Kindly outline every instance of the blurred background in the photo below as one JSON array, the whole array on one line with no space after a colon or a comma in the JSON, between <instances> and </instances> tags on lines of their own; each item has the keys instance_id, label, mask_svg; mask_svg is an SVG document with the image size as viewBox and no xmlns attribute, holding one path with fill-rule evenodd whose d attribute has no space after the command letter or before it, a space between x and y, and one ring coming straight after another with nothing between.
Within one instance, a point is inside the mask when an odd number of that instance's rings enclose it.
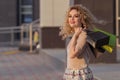
<instances>
[{"instance_id":1,"label":"blurred background","mask_svg":"<svg viewBox=\"0 0 120 80\"><path fill-rule=\"evenodd\" d=\"M28 42L26 43L30 42L25 40L31 40L29 39L30 35L29 33L30 29L29 30L30 26L29 24L32 23L32 27L35 27L31 30L33 31L37 29L40 31L40 36L41 48L47 49L48 48L65 48L65 41L63 41L62 42L61 37L57 36L59 35L59 27L63 25L66 11L69 7L70 6L76 4L81 4L87 7L95 16L98 20L102 20L105 21L105 24L101 25L100 24L96 24L97 27L101 29L116 35L117 36L116 47L111 55L109 54L104 54L100 60L99 58L99 61L112 62L119 62L120 60L120 55L118 51L117 50L119 49L120 45L120 36L119 38L120 32L120 1L118 0L103 0L99 1L93 0L88 1L88 0L45 0L12 0L9 2L6 0L1 0L0 3L0 10L1 8L0 17L0 45L15 45L19 46L24 41Z\"/></svg>"},{"instance_id":2,"label":"blurred background","mask_svg":"<svg viewBox=\"0 0 120 80\"><path fill-rule=\"evenodd\" d=\"M87 7L99 21L100 20L104 21L104 24L100 25L101 24L96 24L96 28L97 26L98 28L111 33L117 36L116 45L115 49L114 49L113 53L110 54L106 52L101 57L97 59L91 60L91 64L94 63L94 64L101 63L112 63L119 64L120 60L120 0L9 0L11 1L5 0L0 0L0 47L0 52L3 53L9 54L13 53L17 53L19 52L14 52L22 47L24 47L20 50L33 52L34 47L32 46L34 45L33 38L33 32L36 30L40 31L39 32L39 37L40 49L46 53L56 58L57 58L65 63L66 61L66 56L65 52L66 41L62 41L60 36L59 35L59 30L60 26L62 26L64 22L64 19L66 11L70 6L77 4L81 4Z\"/></svg>"}]
</instances>

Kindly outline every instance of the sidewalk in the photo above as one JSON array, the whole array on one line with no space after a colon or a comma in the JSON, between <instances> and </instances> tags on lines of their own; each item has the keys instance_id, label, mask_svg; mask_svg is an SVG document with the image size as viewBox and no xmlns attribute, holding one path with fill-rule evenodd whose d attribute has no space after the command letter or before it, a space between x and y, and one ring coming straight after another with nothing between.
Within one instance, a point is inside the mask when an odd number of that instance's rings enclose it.
<instances>
[{"instance_id":1,"label":"sidewalk","mask_svg":"<svg viewBox=\"0 0 120 80\"><path fill-rule=\"evenodd\" d=\"M16 52L17 48L0 48L0 80L61 80L63 75L66 63L66 53L65 49L42 49L42 51L38 54L30 54L26 52ZM97 64L90 64L90 66L95 76L98 80L120 80L120 63L116 64L111 64L99 63ZM13 53L14 51L14 54L9 54L9 52L7 53L8 50L12 52Z\"/></svg>"},{"instance_id":2,"label":"sidewalk","mask_svg":"<svg viewBox=\"0 0 120 80\"><path fill-rule=\"evenodd\" d=\"M12 54L8 54L9 52L9 51L7 52L8 49L7 48L1 48L0 50L0 80L61 80L63 75L65 66L63 62L53 57L52 57L45 53L41 51L39 54L31 54L27 52L17 52ZM9 50L12 50L12 49L11 47ZM4 51L2 50L1 49L4 49ZM17 49L13 49L14 50L15 50Z\"/></svg>"},{"instance_id":3,"label":"sidewalk","mask_svg":"<svg viewBox=\"0 0 120 80\"><path fill-rule=\"evenodd\" d=\"M118 63L115 64L100 63L96 64L90 64L90 66L95 76L98 80L120 80L120 63L116 64ZM66 53L65 49L43 49L43 51L49 55L58 59L66 63Z\"/></svg>"},{"instance_id":4,"label":"sidewalk","mask_svg":"<svg viewBox=\"0 0 120 80\"><path fill-rule=\"evenodd\" d=\"M91 64L90 66L95 76L98 80L120 80L120 63L118 64L108 64L100 63L98 64Z\"/></svg>"}]
</instances>

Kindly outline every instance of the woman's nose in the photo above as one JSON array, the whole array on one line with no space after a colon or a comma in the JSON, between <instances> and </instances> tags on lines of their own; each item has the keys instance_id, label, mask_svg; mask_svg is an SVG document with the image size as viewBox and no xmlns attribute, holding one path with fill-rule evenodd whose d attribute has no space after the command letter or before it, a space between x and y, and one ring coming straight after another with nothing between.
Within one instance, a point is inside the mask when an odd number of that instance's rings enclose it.
<instances>
[{"instance_id":1,"label":"woman's nose","mask_svg":"<svg viewBox=\"0 0 120 80\"><path fill-rule=\"evenodd\" d=\"M74 20L74 17L70 18L73 20Z\"/></svg>"}]
</instances>

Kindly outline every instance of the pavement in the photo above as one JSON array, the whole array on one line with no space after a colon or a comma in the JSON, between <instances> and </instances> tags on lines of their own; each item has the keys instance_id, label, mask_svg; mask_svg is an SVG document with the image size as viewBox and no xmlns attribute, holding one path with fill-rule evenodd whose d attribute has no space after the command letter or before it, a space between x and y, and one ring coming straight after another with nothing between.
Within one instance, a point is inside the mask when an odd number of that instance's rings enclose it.
<instances>
[{"instance_id":1,"label":"pavement","mask_svg":"<svg viewBox=\"0 0 120 80\"><path fill-rule=\"evenodd\" d=\"M108 63L110 64L106 63L96 63L94 64L90 64L90 68L92 69L94 75L97 80L120 80L120 63L110 63L112 64ZM66 63L66 53L65 49L43 49L43 51L51 56L56 58L60 60L65 63ZM117 52L118 55L120 52L120 48Z\"/></svg>"},{"instance_id":2,"label":"pavement","mask_svg":"<svg viewBox=\"0 0 120 80\"><path fill-rule=\"evenodd\" d=\"M0 50L0 80L62 80L62 77L65 69L66 63L66 53L65 49L41 49L40 53L38 54L32 54L28 52L18 51L18 48L13 48L9 47L7 48L1 47ZM120 80L120 63L113 63L109 64L105 63L97 63L95 64L90 64L90 68L92 69L94 75L97 80Z\"/></svg>"},{"instance_id":3,"label":"pavement","mask_svg":"<svg viewBox=\"0 0 120 80\"><path fill-rule=\"evenodd\" d=\"M63 62L53 57L52 57L45 53L41 51L40 52L39 54L33 54L28 52L18 51L17 52L17 48L0 48L0 80L62 80L62 76L63 76L65 66Z\"/></svg>"},{"instance_id":4,"label":"pavement","mask_svg":"<svg viewBox=\"0 0 120 80\"><path fill-rule=\"evenodd\" d=\"M118 64L108 64L101 63L97 64L91 64L90 66L93 72L95 77L99 80L120 80L120 63Z\"/></svg>"}]
</instances>

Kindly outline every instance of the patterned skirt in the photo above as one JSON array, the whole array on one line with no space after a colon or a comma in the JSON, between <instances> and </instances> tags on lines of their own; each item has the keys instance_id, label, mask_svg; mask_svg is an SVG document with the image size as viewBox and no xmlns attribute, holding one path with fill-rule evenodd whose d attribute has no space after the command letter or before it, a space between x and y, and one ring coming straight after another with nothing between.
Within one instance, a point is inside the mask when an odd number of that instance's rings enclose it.
<instances>
[{"instance_id":1,"label":"patterned skirt","mask_svg":"<svg viewBox=\"0 0 120 80\"><path fill-rule=\"evenodd\" d=\"M88 67L78 70L66 69L63 77L63 80L94 80L92 72L90 68Z\"/></svg>"}]
</instances>

